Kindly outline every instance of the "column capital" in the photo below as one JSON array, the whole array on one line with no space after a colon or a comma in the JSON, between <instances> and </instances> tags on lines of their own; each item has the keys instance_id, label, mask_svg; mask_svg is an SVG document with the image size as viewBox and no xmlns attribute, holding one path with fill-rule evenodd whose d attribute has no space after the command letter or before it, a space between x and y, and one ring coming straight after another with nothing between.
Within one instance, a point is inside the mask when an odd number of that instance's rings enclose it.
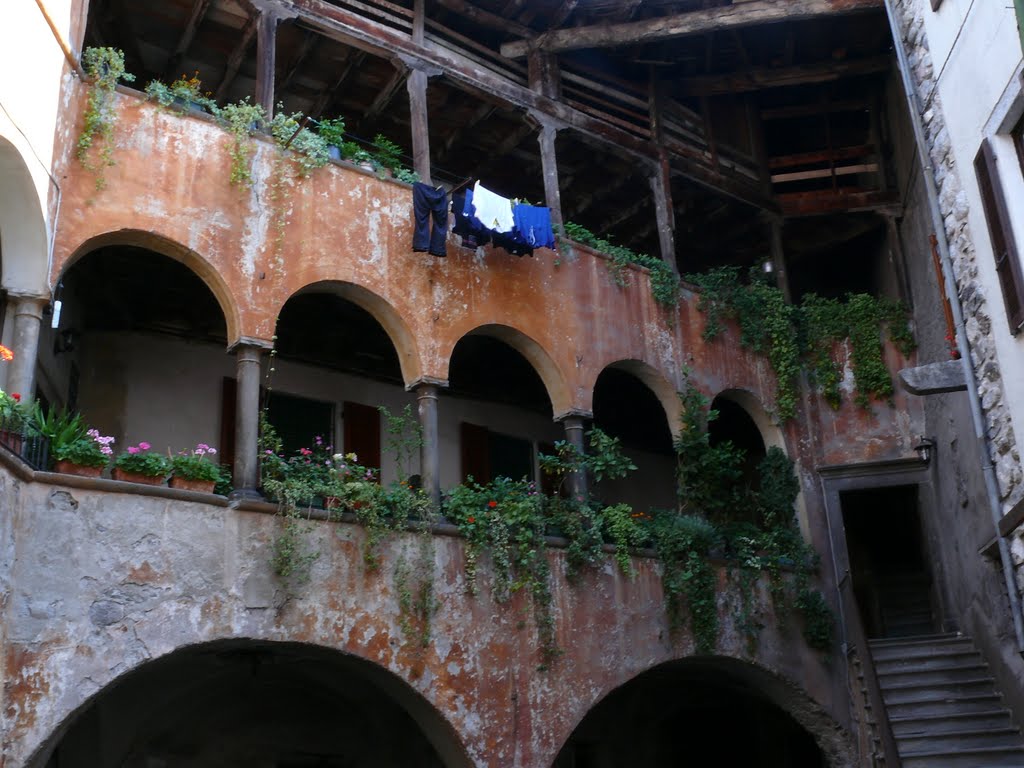
<instances>
[{"instance_id":1,"label":"column capital","mask_svg":"<svg viewBox=\"0 0 1024 768\"><path fill-rule=\"evenodd\" d=\"M40 319L42 318L44 308L50 305L50 298L31 294L8 293L8 297L11 301L15 315L28 315Z\"/></svg>"},{"instance_id":2,"label":"column capital","mask_svg":"<svg viewBox=\"0 0 1024 768\"><path fill-rule=\"evenodd\" d=\"M447 389L449 386L449 380L427 376L421 376L406 384L405 387L406 391L413 392L423 385L430 385L442 389Z\"/></svg>"},{"instance_id":3,"label":"column capital","mask_svg":"<svg viewBox=\"0 0 1024 768\"><path fill-rule=\"evenodd\" d=\"M271 340L260 339L255 337L247 337L243 336L228 345L227 352L237 354L246 349L250 350L267 351L272 350L275 343Z\"/></svg>"},{"instance_id":4,"label":"column capital","mask_svg":"<svg viewBox=\"0 0 1024 768\"><path fill-rule=\"evenodd\" d=\"M588 410L575 408L571 408L561 413L557 414L553 417L553 421L558 422L565 422L570 419L581 419L579 420L593 419L593 410Z\"/></svg>"}]
</instances>

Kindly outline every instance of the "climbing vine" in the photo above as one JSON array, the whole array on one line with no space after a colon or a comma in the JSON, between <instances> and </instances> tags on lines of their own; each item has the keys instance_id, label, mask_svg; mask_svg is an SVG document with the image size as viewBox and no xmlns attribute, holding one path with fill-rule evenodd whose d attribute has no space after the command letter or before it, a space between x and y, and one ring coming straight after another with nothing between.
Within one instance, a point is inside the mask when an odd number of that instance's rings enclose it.
<instances>
[{"instance_id":1,"label":"climbing vine","mask_svg":"<svg viewBox=\"0 0 1024 768\"><path fill-rule=\"evenodd\" d=\"M795 416L800 371L806 366L829 403L835 408L841 403L840 385L842 372L834 356L835 344L848 340L857 403L865 408L873 398L887 398L893 393L891 376L884 362L881 329L885 329L905 356L915 347L905 308L898 302L862 294L850 294L842 301L807 294L799 306L787 303L779 289L765 281L762 275L752 269L748 281L743 281L739 268L725 267L685 278L700 290L698 307L705 315L704 339L713 340L722 332L724 320L733 319L739 325L741 345L767 357L777 377L776 411L782 420Z\"/></svg>"},{"instance_id":2,"label":"climbing vine","mask_svg":"<svg viewBox=\"0 0 1024 768\"><path fill-rule=\"evenodd\" d=\"M610 268L614 282L622 288L628 284L628 268L631 264L648 268L652 296L661 305L671 308L677 306L679 298L680 280L678 274L662 260L643 253L638 253L625 246L613 244L610 239L601 238L582 225L566 222L563 228L564 235L571 240L591 247L611 257Z\"/></svg>"},{"instance_id":3,"label":"climbing vine","mask_svg":"<svg viewBox=\"0 0 1024 768\"><path fill-rule=\"evenodd\" d=\"M132 82L136 78L125 70L124 53L118 49L107 47L89 47L82 54L82 66L92 81L86 99L82 131L78 139L76 153L78 159L87 169L95 174L95 187L98 192L106 187L104 168L114 165L113 154L114 145L113 133L116 122L116 111L114 103L114 92L119 81ZM93 147L98 147L98 159L91 158Z\"/></svg>"}]
</instances>

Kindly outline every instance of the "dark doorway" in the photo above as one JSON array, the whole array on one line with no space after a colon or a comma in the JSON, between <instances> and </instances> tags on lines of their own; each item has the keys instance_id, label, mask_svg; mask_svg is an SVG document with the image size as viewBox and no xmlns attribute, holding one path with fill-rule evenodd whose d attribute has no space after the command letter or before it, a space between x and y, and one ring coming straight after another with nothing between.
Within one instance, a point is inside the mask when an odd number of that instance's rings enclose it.
<instances>
[{"instance_id":1,"label":"dark doorway","mask_svg":"<svg viewBox=\"0 0 1024 768\"><path fill-rule=\"evenodd\" d=\"M869 637L897 637L927 634L936 631L936 613L932 596L932 578L925 553L918 503L917 485L902 486L844 492L840 495L850 568L855 593L865 630Z\"/></svg>"}]
</instances>

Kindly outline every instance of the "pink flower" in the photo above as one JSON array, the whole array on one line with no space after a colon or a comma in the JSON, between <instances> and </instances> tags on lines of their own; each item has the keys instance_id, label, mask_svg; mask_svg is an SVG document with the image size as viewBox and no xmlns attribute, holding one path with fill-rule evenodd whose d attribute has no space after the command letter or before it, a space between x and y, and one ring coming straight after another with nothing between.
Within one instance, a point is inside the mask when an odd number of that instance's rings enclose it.
<instances>
[{"instance_id":1,"label":"pink flower","mask_svg":"<svg viewBox=\"0 0 1024 768\"><path fill-rule=\"evenodd\" d=\"M300 454L304 456L307 456L312 454L311 450L304 447L300 449Z\"/></svg>"},{"instance_id":2,"label":"pink flower","mask_svg":"<svg viewBox=\"0 0 1024 768\"><path fill-rule=\"evenodd\" d=\"M139 447L137 447L131 446L126 449L128 453L133 455L139 453Z\"/></svg>"},{"instance_id":3,"label":"pink flower","mask_svg":"<svg viewBox=\"0 0 1024 768\"><path fill-rule=\"evenodd\" d=\"M146 451L150 449L151 445L147 442L142 441L144 442L140 442L138 446L140 450Z\"/></svg>"},{"instance_id":4,"label":"pink flower","mask_svg":"<svg viewBox=\"0 0 1024 768\"><path fill-rule=\"evenodd\" d=\"M207 449L207 453L211 455L215 455L217 452L217 450L213 448L209 447Z\"/></svg>"}]
</instances>

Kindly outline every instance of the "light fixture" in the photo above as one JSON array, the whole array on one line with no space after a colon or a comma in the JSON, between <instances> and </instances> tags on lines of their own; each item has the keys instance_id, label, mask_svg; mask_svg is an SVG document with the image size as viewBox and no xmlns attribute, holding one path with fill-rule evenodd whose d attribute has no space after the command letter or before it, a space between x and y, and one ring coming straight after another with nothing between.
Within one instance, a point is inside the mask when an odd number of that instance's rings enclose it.
<instances>
[{"instance_id":1,"label":"light fixture","mask_svg":"<svg viewBox=\"0 0 1024 768\"><path fill-rule=\"evenodd\" d=\"M918 444L914 446L914 449L917 453L921 461L926 465L930 463L932 452L936 444L932 438L922 436L919 440Z\"/></svg>"},{"instance_id":2,"label":"light fixture","mask_svg":"<svg viewBox=\"0 0 1024 768\"><path fill-rule=\"evenodd\" d=\"M773 261L769 259L770 260L765 260L762 264L762 269L765 274L770 274L774 272L774 265Z\"/></svg>"}]
</instances>

